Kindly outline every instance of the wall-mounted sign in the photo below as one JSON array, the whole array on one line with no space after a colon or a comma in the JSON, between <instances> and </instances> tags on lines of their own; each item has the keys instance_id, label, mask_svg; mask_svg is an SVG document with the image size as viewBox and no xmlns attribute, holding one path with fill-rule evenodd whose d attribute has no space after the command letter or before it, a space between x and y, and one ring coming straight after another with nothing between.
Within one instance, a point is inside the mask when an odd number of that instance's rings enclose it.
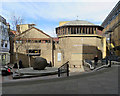
<instances>
[{"instance_id":1,"label":"wall-mounted sign","mask_svg":"<svg viewBox=\"0 0 120 96\"><path fill-rule=\"evenodd\" d=\"M61 61L61 53L56 54L58 55L57 58L58 56L57 60L60 61Z\"/></svg>"},{"instance_id":2,"label":"wall-mounted sign","mask_svg":"<svg viewBox=\"0 0 120 96\"><path fill-rule=\"evenodd\" d=\"M72 45L75 46L84 46L82 44L80 45Z\"/></svg>"}]
</instances>

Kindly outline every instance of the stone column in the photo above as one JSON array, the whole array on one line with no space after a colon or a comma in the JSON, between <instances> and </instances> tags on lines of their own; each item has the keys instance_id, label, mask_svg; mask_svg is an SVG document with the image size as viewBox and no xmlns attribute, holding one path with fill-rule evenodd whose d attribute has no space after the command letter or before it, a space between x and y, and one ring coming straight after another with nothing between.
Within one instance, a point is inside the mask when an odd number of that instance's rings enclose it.
<instances>
[{"instance_id":1,"label":"stone column","mask_svg":"<svg viewBox=\"0 0 120 96\"><path fill-rule=\"evenodd\" d=\"M80 27L78 27L78 34L80 34Z\"/></svg>"},{"instance_id":2,"label":"stone column","mask_svg":"<svg viewBox=\"0 0 120 96\"><path fill-rule=\"evenodd\" d=\"M63 28L62 29L62 35L64 35Z\"/></svg>"},{"instance_id":3,"label":"stone column","mask_svg":"<svg viewBox=\"0 0 120 96\"><path fill-rule=\"evenodd\" d=\"M84 27L84 34L86 34L86 27Z\"/></svg>"},{"instance_id":4,"label":"stone column","mask_svg":"<svg viewBox=\"0 0 120 96\"><path fill-rule=\"evenodd\" d=\"M59 36L60 34L60 27L59 29Z\"/></svg>"},{"instance_id":5,"label":"stone column","mask_svg":"<svg viewBox=\"0 0 120 96\"><path fill-rule=\"evenodd\" d=\"M81 34L83 34L83 27L81 27Z\"/></svg>"},{"instance_id":6,"label":"stone column","mask_svg":"<svg viewBox=\"0 0 120 96\"><path fill-rule=\"evenodd\" d=\"M59 37L59 29L57 29L57 34Z\"/></svg>"},{"instance_id":7,"label":"stone column","mask_svg":"<svg viewBox=\"0 0 120 96\"><path fill-rule=\"evenodd\" d=\"M64 33L66 36L66 28L64 28Z\"/></svg>"},{"instance_id":8,"label":"stone column","mask_svg":"<svg viewBox=\"0 0 120 96\"><path fill-rule=\"evenodd\" d=\"M66 27L66 35L68 35L68 27Z\"/></svg>"},{"instance_id":9,"label":"stone column","mask_svg":"<svg viewBox=\"0 0 120 96\"><path fill-rule=\"evenodd\" d=\"M90 29L90 34L94 34L92 32L92 26Z\"/></svg>"},{"instance_id":10,"label":"stone column","mask_svg":"<svg viewBox=\"0 0 120 96\"><path fill-rule=\"evenodd\" d=\"M65 36L65 28L63 26L63 33Z\"/></svg>"},{"instance_id":11,"label":"stone column","mask_svg":"<svg viewBox=\"0 0 120 96\"><path fill-rule=\"evenodd\" d=\"M58 28L59 32L59 36L60 34L60 28Z\"/></svg>"},{"instance_id":12,"label":"stone column","mask_svg":"<svg viewBox=\"0 0 120 96\"><path fill-rule=\"evenodd\" d=\"M106 37L104 37L100 40L103 40L103 49L102 54L103 52L102 58L105 58L106 56Z\"/></svg>"},{"instance_id":13,"label":"stone column","mask_svg":"<svg viewBox=\"0 0 120 96\"><path fill-rule=\"evenodd\" d=\"M97 32L97 28L95 28L95 35Z\"/></svg>"},{"instance_id":14,"label":"stone column","mask_svg":"<svg viewBox=\"0 0 120 96\"><path fill-rule=\"evenodd\" d=\"M88 29L88 34L90 34L90 26Z\"/></svg>"},{"instance_id":15,"label":"stone column","mask_svg":"<svg viewBox=\"0 0 120 96\"><path fill-rule=\"evenodd\" d=\"M62 31L60 27L60 35L62 35Z\"/></svg>"}]
</instances>

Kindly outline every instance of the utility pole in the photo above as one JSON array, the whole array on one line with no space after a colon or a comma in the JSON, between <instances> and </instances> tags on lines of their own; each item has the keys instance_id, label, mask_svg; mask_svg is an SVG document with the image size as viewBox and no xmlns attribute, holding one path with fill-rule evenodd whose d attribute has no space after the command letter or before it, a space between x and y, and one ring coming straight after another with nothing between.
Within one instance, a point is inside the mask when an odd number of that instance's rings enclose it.
<instances>
[{"instance_id":1,"label":"utility pole","mask_svg":"<svg viewBox=\"0 0 120 96\"><path fill-rule=\"evenodd\" d=\"M114 31L111 30L106 32L108 34L109 33L110 34L109 37L110 48L109 52L110 50L109 54L110 52L110 56L109 60L110 62L108 67L111 67L111 60L112 56L111 52L112 54L111 50L112 46L111 48L111 42L112 44L111 39L111 33Z\"/></svg>"},{"instance_id":2,"label":"utility pole","mask_svg":"<svg viewBox=\"0 0 120 96\"><path fill-rule=\"evenodd\" d=\"M111 67L111 55L112 57L111 50L111 32L109 37L110 39L110 63L108 67Z\"/></svg>"}]
</instances>

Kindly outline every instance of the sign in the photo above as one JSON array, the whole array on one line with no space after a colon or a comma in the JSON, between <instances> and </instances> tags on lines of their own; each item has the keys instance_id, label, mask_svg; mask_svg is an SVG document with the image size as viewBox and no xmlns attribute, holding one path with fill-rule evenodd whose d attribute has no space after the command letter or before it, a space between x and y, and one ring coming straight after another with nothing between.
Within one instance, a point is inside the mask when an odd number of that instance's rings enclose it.
<instances>
[{"instance_id":1,"label":"sign","mask_svg":"<svg viewBox=\"0 0 120 96\"><path fill-rule=\"evenodd\" d=\"M72 45L75 46L84 46L82 44L80 45Z\"/></svg>"},{"instance_id":2,"label":"sign","mask_svg":"<svg viewBox=\"0 0 120 96\"><path fill-rule=\"evenodd\" d=\"M60 61L61 61L61 53L58 53L58 54L57 58L58 56L57 60Z\"/></svg>"}]
</instances>

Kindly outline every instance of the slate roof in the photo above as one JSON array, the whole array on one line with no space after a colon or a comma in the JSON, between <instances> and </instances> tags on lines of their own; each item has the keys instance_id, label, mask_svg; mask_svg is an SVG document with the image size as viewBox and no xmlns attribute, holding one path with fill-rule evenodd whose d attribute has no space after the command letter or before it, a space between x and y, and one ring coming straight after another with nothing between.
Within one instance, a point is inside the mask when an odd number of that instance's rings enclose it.
<instances>
[{"instance_id":1,"label":"slate roof","mask_svg":"<svg viewBox=\"0 0 120 96\"><path fill-rule=\"evenodd\" d=\"M71 21L61 26L70 26L73 25L71 26L78 25L95 25L92 23L87 21L81 20L73 20L75 21Z\"/></svg>"}]
</instances>

